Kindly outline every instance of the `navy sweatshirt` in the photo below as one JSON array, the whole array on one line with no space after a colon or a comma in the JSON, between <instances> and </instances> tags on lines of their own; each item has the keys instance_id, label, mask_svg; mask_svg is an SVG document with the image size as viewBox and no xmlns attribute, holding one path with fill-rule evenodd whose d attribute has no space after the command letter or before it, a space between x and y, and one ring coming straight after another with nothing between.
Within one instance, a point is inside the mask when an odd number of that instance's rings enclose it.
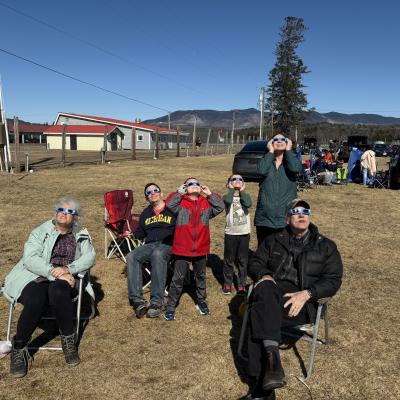
<instances>
[{"instance_id":1,"label":"navy sweatshirt","mask_svg":"<svg viewBox=\"0 0 400 400\"><path fill-rule=\"evenodd\" d=\"M154 212L153 207L150 205L144 209L140 216L139 224L134 233L135 237L148 243L157 241L161 241L165 244L172 245L176 219L174 214L166 208L157 215Z\"/></svg>"}]
</instances>

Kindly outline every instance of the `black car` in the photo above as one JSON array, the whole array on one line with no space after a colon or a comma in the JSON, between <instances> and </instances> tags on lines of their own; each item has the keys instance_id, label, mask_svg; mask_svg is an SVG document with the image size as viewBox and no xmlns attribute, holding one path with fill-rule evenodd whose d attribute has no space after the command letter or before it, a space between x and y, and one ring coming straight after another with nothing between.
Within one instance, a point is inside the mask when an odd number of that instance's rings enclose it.
<instances>
[{"instance_id":1,"label":"black car","mask_svg":"<svg viewBox=\"0 0 400 400\"><path fill-rule=\"evenodd\" d=\"M374 144L372 147L372 149L377 157L385 157L389 155L389 149L387 145L385 144Z\"/></svg>"},{"instance_id":2,"label":"black car","mask_svg":"<svg viewBox=\"0 0 400 400\"><path fill-rule=\"evenodd\" d=\"M246 181L260 181L260 176L256 170L258 161L263 157L266 151L267 141L263 140L257 141L252 141L248 143L235 155L233 164L232 169L232 173L236 174L240 174Z\"/></svg>"}]
</instances>

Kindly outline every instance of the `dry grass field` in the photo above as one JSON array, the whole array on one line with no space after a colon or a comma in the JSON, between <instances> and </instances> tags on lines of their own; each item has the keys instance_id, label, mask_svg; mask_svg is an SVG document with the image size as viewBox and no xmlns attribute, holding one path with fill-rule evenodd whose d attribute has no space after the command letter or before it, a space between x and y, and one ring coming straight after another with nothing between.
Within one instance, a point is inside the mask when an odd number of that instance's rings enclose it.
<instances>
[{"instance_id":1,"label":"dry grass field","mask_svg":"<svg viewBox=\"0 0 400 400\"><path fill-rule=\"evenodd\" d=\"M232 156L205 157L124 162L101 166L91 165L43 170L30 174L0 175L0 281L21 256L24 242L31 230L52 215L52 206L58 198L65 195L79 199L85 211L84 222L91 234L97 251L97 263L92 271L99 299L97 317L89 323L84 332L80 347L81 363L77 368L67 368L62 353L38 352L27 377L18 381L8 377L9 357L0 360L0 400L35 399L47 400L54 399L141 399L145 400L182 399L238 399L247 392L247 385L240 378L241 364L235 363L234 350L236 346L238 317L230 315L231 297L223 295L211 267L207 272L208 298L211 316L205 317L198 314L190 297L185 293L177 310L177 321L167 322L162 319L135 319L127 300L126 278L123 273L124 265L117 259L106 261L103 255L103 192L119 188L133 188L136 193L134 210L139 213L146 204L141 190L147 181L159 182L165 194L175 189L187 176L195 176L219 194L225 191L224 185L232 164ZM399 229L400 225L400 192L365 188L355 185L316 188L301 195L313 206L313 220L324 234L335 240L343 256L345 271L343 285L330 307L331 344L318 349L314 374L310 382L314 399L400 399L399 366L399 347L400 251ZM223 235L224 217L220 215L211 222L213 263L215 269L223 255ZM277 399L308 399L307 390L294 379L289 379L288 385L277 392ZM281 352L286 373L301 374L300 364L293 351ZM4 339L6 328L7 302L0 298L0 339ZM250 182L247 187L255 202L257 185ZM307 355L309 344L299 344L301 355ZM255 231L251 241L251 248L256 249Z\"/></svg>"}]
</instances>

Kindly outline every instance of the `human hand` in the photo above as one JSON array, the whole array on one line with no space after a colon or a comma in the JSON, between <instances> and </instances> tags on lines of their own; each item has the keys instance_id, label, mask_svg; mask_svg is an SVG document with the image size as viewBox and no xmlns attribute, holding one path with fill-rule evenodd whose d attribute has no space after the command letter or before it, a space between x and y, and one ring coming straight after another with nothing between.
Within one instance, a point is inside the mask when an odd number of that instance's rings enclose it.
<instances>
[{"instance_id":1,"label":"human hand","mask_svg":"<svg viewBox=\"0 0 400 400\"><path fill-rule=\"evenodd\" d=\"M186 193L186 184L183 184L177 188L178 193L182 195Z\"/></svg>"},{"instance_id":2,"label":"human hand","mask_svg":"<svg viewBox=\"0 0 400 400\"><path fill-rule=\"evenodd\" d=\"M243 183L241 187L240 186L240 191L246 190L245 189L246 185L244 181L243 182Z\"/></svg>"},{"instance_id":3,"label":"human hand","mask_svg":"<svg viewBox=\"0 0 400 400\"><path fill-rule=\"evenodd\" d=\"M204 185L202 186L201 187L202 191L206 196L210 196L212 193L208 187Z\"/></svg>"},{"instance_id":4,"label":"human hand","mask_svg":"<svg viewBox=\"0 0 400 400\"><path fill-rule=\"evenodd\" d=\"M274 148L272 143L272 139L270 139L267 143L267 149L270 153L274 153Z\"/></svg>"},{"instance_id":5,"label":"human hand","mask_svg":"<svg viewBox=\"0 0 400 400\"><path fill-rule=\"evenodd\" d=\"M64 273L66 274L60 276L58 279L60 280L64 280L72 287L73 287L75 283L75 279L71 274L67 273Z\"/></svg>"},{"instance_id":6,"label":"human hand","mask_svg":"<svg viewBox=\"0 0 400 400\"><path fill-rule=\"evenodd\" d=\"M288 138L287 139L286 150L288 151L292 149L293 145L292 141Z\"/></svg>"},{"instance_id":7,"label":"human hand","mask_svg":"<svg viewBox=\"0 0 400 400\"><path fill-rule=\"evenodd\" d=\"M289 297L289 298L286 302L283 307L286 308L290 306L289 312L288 313L289 317L296 317L299 313L303 307L304 305L310 298L309 292L307 290L303 290L297 292L284 294L283 297Z\"/></svg>"},{"instance_id":8,"label":"human hand","mask_svg":"<svg viewBox=\"0 0 400 400\"><path fill-rule=\"evenodd\" d=\"M269 275L266 275L264 276L259 280L255 283L254 288L262 282L267 280L271 281L276 284L276 283L273 277Z\"/></svg>"},{"instance_id":9,"label":"human hand","mask_svg":"<svg viewBox=\"0 0 400 400\"><path fill-rule=\"evenodd\" d=\"M68 267L55 267L50 271L50 275L57 279L62 275L65 274L69 273L69 271Z\"/></svg>"},{"instance_id":10,"label":"human hand","mask_svg":"<svg viewBox=\"0 0 400 400\"><path fill-rule=\"evenodd\" d=\"M229 180L227 184L227 187L230 189L234 189L234 188L230 180Z\"/></svg>"}]
</instances>

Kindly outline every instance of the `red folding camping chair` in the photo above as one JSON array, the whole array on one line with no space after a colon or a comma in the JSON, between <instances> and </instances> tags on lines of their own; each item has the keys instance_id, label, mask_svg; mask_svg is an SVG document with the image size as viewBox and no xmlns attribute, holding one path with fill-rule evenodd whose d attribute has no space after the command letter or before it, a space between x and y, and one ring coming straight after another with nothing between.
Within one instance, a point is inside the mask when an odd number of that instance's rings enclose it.
<instances>
[{"instance_id":1,"label":"red folding camping chair","mask_svg":"<svg viewBox=\"0 0 400 400\"><path fill-rule=\"evenodd\" d=\"M135 214L132 216L133 198L133 194L132 190L116 190L105 193L104 197L105 209L105 258L110 259L113 255L117 255L119 257L126 263L126 259L124 253L124 247L126 246L129 252L140 245L140 242L131 238L128 232L134 232L138 224L139 216ZM110 243L108 239L108 235L111 239ZM125 247L125 254L127 251Z\"/></svg>"}]
</instances>

